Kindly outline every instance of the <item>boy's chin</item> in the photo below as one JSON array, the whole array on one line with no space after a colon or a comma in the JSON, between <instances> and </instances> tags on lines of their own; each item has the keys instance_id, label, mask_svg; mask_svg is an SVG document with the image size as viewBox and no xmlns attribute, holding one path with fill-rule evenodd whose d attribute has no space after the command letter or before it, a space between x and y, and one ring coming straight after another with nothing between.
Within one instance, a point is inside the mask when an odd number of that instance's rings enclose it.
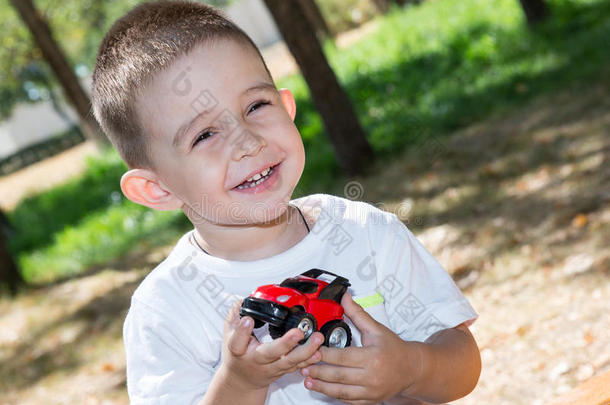
<instances>
[{"instance_id":1,"label":"boy's chin","mask_svg":"<svg viewBox=\"0 0 610 405\"><path fill-rule=\"evenodd\" d=\"M288 201L279 200L274 202L268 201L253 204L248 206L244 206L245 212L242 211L238 217L233 217L243 224L257 224L263 226L277 224L286 218L288 205Z\"/></svg>"},{"instance_id":2,"label":"boy's chin","mask_svg":"<svg viewBox=\"0 0 610 405\"><path fill-rule=\"evenodd\" d=\"M254 203L234 202L228 205L225 210L221 209L215 211L211 209L205 213L203 217L196 213L190 212L189 218L194 225L206 223L221 226L250 226L254 225L269 226L279 223L286 219L289 200L279 199L274 201L261 201Z\"/></svg>"}]
</instances>

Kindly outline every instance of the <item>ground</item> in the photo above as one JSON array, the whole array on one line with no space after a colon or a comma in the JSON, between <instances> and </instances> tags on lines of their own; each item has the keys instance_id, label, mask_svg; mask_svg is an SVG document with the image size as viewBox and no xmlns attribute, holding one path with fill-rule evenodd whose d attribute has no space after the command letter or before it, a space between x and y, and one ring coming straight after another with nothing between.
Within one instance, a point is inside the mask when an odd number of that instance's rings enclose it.
<instances>
[{"instance_id":1,"label":"ground","mask_svg":"<svg viewBox=\"0 0 610 405\"><path fill-rule=\"evenodd\" d=\"M445 137L435 138L391 161L380 162L371 177L355 180L359 197L397 213L450 272L480 316L471 328L481 350L483 370L476 390L454 404L544 404L580 382L610 369L610 314L608 310L610 262L610 88L600 85L539 98L511 114L495 117ZM150 269L167 255L170 245L129 260L123 268L108 268L98 273L43 287L13 301L0 300L0 404L128 404L125 386L125 360L120 332L132 292Z\"/></svg>"}]
</instances>

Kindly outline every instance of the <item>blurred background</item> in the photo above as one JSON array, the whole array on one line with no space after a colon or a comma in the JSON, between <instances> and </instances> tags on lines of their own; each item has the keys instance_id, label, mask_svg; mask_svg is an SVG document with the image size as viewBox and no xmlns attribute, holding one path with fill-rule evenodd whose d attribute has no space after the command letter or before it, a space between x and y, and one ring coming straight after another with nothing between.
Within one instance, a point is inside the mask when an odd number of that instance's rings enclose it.
<instances>
[{"instance_id":1,"label":"blurred background","mask_svg":"<svg viewBox=\"0 0 610 405\"><path fill-rule=\"evenodd\" d=\"M601 0L219 0L207 2L221 8L258 44L278 87L289 87L296 96L298 125L306 148L306 170L293 197L320 192L366 201L398 215L455 279L480 316L471 329L481 349L483 369L477 389L454 404L595 403L610 385L610 2ZM90 77L101 38L114 21L141 1L91 0L0 0L0 397L0 404L127 404L122 328L132 292L190 227L182 212L155 212L126 200L118 182L126 167L102 135L89 110Z\"/></svg>"}]
</instances>

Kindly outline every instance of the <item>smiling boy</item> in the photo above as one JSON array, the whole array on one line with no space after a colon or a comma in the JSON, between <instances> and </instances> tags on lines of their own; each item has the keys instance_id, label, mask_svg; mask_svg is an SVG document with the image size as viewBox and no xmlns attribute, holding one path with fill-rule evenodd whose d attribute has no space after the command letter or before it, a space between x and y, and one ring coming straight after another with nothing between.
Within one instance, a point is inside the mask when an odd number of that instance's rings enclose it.
<instances>
[{"instance_id":1,"label":"smiling boy","mask_svg":"<svg viewBox=\"0 0 610 405\"><path fill-rule=\"evenodd\" d=\"M175 209L186 208L185 212L197 230L194 234L197 241L206 251L215 256L235 260L254 260L281 252L304 237L304 227L288 227L286 221L264 227L246 225L268 222L285 213L289 199L304 169L304 151L300 135L293 122L295 111L294 99L287 89L277 91L271 78L261 63L251 63L259 58L251 48L231 40L217 39L215 44L194 46L187 57L180 58L156 76L156 80L144 88L135 104L145 133L152 134L148 152L156 170L136 169L125 174L122 180L122 189L132 201L157 209ZM240 187L248 178L271 171L262 183L252 187ZM176 91L176 79L184 72L190 72L185 77L193 91ZM210 96L195 106L208 107L209 113L190 106L203 89L203 97ZM238 119L240 124L220 124L223 118L233 121Z\"/></svg>"},{"instance_id":2,"label":"smiling boy","mask_svg":"<svg viewBox=\"0 0 610 405\"><path fill-rule=\"evenodd\" d=\"M93 77L93 113L129 167L121 180L121 189L129 200L156 210L182 210L195 227L181 238L167 258L152 271L134 292L124 326L128 393L133 404L205 404L370 403L413 403L450 401L470 393L479 379L480 359L477 344L467 328L478 316L447 274L396 216L366 204L324 194L291 199L306 163L301 135L294 124L297 106L289 89L277 89L262 57L248 36L213 8L200 3L162 2L141 4L115 23L101 43ZM240 300L261 284L275 283L313 268L325 269L349 278L352 285L341 301L354 336L353 345L345 349L323 347L324 336L317 331L301 346L302 332L295 327L274 341L261 329L253 330L253 319L236 315Z\"/></svg>"}]
</instances>

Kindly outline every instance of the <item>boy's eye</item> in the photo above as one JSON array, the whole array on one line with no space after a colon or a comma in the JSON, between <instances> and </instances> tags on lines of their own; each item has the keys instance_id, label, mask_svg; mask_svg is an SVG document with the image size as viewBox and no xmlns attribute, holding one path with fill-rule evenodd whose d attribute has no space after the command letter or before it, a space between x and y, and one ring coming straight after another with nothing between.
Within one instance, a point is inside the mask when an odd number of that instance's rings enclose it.
<instances>
[{"instance_id":1,"label":"boy's eye","mask_svg":"<svg viewBox=\"0 0 610 405\"><path fill-rule=\"evenodd\" d=\"M214 132L210 130L204 130L198 134L193 144L193 146L197 145L200 141L203 141L211 136Z\"/></svg>"},{"instance_id":2,"label":"boy's eye","mask_svg":"<svg viewBox=\"0 0 610 405\"><path fill-rule=\"evenodd\" d=\"M270 104L270 102L268 101L259 101L261 102L256 102L255 104L251 106L248 112L250 113L250 112L254 111L260 107L266 105Z\"/></svg>"}]
</instances>

